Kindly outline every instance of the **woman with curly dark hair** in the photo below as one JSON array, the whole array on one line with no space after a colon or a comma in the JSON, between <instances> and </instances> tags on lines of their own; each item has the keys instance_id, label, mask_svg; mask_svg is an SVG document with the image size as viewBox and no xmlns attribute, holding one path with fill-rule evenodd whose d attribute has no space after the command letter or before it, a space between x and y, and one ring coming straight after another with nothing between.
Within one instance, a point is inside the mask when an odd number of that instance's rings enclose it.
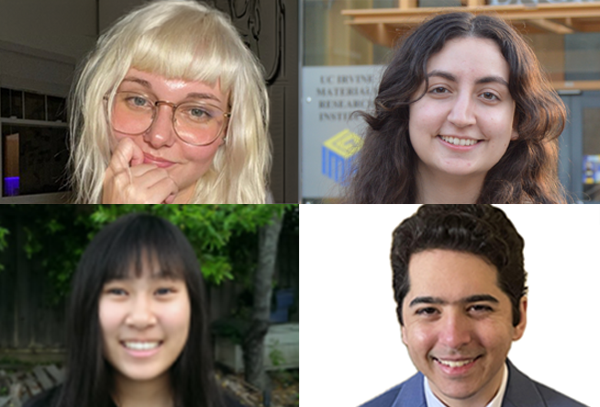
<instances>
[{"instance_id":1,"label":"woman with curly dark hair","mask_svg":"<svg viewBox=\"0 0 600 407\"><path fill-rule=\"evenodd\" d=\"M449 13L435 16L412 31L396 51L382 78L373 113L362 113L368 125L364 143L355 163L344 198L346 203L566 203L563 189L558 178L558 139L566 122L566 109L542 71L532 50L515 30L499 18L467 13Z\"/></svg>"}]
</instances>

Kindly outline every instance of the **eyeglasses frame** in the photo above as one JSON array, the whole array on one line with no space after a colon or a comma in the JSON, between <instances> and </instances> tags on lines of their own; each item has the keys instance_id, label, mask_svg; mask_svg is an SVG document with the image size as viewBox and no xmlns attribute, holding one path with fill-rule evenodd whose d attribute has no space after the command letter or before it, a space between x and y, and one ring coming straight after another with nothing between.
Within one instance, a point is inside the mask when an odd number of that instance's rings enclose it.
<instances>
[{"instance_id":1,"label":"eyeglasses frame","mask_svg":"<svg viewBox=\"0 0 600 407\"><path fill-rule=\"evenodd\" d=\"M113 127L111 122L111 127L114 131L118 131L121 133L129 135L136 136L146 133L153 125L155 121L158 116L158 110L161 105L169 105L172 109L172 117L171 121L173 126L173 129L178 138L183 142L189 145L198 147L207 146L213 144L222 134L223 130L226 126L224 122L221 128L213 140L207 143L197 144L191 143L182 138L177 131L175 124L176 123L175 112L179 106L184 105L191 102L184 102L177 104L168 101L160 100L156 101L152 102L155 108L155 112L153 116L152 121L148 127L144 131L137 133L128 133L118 130ZM223 116L225 117L226 121L231 117L231 112L223 112ZM108 95L104 97L105 102L106 101L110 100ZM136 93L134 92L116 92L115 95L119 93Z\"/></svg>"}]
</instances>

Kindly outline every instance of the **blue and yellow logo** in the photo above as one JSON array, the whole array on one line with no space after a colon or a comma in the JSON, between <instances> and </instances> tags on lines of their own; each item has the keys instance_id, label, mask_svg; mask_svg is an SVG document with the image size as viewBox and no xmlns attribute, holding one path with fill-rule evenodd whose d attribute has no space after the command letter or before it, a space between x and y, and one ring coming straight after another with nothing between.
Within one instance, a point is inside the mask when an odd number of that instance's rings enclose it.
<instances>
[{"instance_id":1,"label":"blue and yellow logo","mask_svg":"<svg viewBox=\"0 0 600 407\"><path fill-rule=\"evenodd\" d=\"M339 183L343 183L344 179L348 174L347 173L350 169L352 160L363 144L363 140L361 137L347 129L325 141L322 147L322 174Z\"/></svg>"}]
</instances>

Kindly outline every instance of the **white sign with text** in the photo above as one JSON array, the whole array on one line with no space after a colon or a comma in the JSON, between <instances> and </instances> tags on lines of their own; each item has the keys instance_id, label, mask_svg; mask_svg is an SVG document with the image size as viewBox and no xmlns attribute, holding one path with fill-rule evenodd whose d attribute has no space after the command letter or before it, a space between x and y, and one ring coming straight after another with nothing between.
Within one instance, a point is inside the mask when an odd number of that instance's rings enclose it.
<instances>
[{"instance_id":1,"label":"white sign with text","mask_svg":"<svg viewBox=\"0 0 600 407\"><path fill-rule=\"evenodd\" d=\"M362 66L306 67L302 68L301 120L302 124L301 145L302 154L301 163L301 191L303 199L326 198L333 198L339 195L340 188L347 173L352 159L362 144L366 124L357 111L371 112L384 66L378 65Z\"/></svg>"}]
</instances>

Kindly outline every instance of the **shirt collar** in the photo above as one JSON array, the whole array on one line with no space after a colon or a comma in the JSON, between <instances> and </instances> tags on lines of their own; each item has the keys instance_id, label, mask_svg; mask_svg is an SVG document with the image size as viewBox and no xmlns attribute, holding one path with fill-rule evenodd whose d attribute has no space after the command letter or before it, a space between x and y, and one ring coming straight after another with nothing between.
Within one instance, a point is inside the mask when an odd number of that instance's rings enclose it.
<instances>
[{"instance_id":1,"label":"shirt collar","mask_svg":"<svg viewBox=\"0 0 600 407\"><path fill-rule=\"evenodd\" d=\"M505 362L503 366L503 377L501 385L495 397L484 407L501 407L503 398L506 391L507 384L508 380L508 370ZM424 377L424 389L427 407L446 407L433 393L430 387L427 377Z\"/></svg>"}]
</instances>

